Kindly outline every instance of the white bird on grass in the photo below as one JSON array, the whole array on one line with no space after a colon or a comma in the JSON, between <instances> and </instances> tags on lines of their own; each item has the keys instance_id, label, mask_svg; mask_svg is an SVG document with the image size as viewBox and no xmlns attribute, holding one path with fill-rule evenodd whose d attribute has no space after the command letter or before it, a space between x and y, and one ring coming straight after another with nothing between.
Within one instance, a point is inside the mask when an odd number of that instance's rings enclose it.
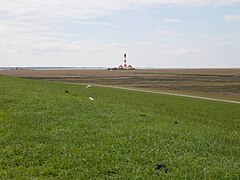
<instances>
[{"instance_id":1,"label":"white bird on grass","mask_svg":"<svg viewBox=\"0 0 240 180\"><path fill-rule=\"evenodd\" d=\"M86 88L86 89L91 88L91 85L87 85Z\"/></svg>"},{"instance_id":2,"label":"white bird on grass","mask_svg":"<svg viewBox=\"0 0 240 180\"><path fill-rule=\"evenodd\" d=\"M89 100L93 101L94 99L91 97L89 97Z\"/></svg>"}]
</instances>

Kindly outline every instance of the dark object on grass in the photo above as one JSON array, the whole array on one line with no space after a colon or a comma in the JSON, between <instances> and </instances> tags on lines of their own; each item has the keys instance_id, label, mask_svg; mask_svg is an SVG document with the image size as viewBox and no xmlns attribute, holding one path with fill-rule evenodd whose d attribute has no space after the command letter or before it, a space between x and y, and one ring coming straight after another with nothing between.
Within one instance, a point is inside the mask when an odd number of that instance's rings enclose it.
<instances>
[{"instance_id":1,"label":"dark object on grass","mask_svg":"<svg viewBox=\"0 0 240 180\"><path fill-rule=\"evenodd\" d=\"M118 174L114 171L109 170L111 171L107 171L103 174L105 175L116 174Z\"/></svg>"},{"instance_id":2,"label":"dark object on grass","mask_svg":"<svg viewBox=\"0 0 240 180\"><path fill-rule=\"evenodd\" d=\"M69 91L65 91L65 93L69 93Z\"/></svg>"},{"instance_id":3,"label":"dark object on grass","mask_svg":"<svg viewBox=\"0 0 240 180\"><path fill-rule=\"evenodd\" d=\"M146 114L141 113L142 118L143 117L147 115Z\"/></svg>"},{"instance_id":4,"label":"dark object on grass","mask_svg":"<svg viewBox=\"0 0 240 180\"><path fill-rule=\"evenodd\" d=\"M155 170L157 170L162 171L166 173L170 171L172 169L167 168L165 164L157 164L155 168Z\"/></svg>"},{"instance_id":5,"label":"dark object on grass","mask_svg":"<svg viewBox=\"0 0 240 180\"><path fill-rule=\"evenodd\" d=\"M173 123L178 124L177 120L176 122Z\"/></svg>"}]
</instances>

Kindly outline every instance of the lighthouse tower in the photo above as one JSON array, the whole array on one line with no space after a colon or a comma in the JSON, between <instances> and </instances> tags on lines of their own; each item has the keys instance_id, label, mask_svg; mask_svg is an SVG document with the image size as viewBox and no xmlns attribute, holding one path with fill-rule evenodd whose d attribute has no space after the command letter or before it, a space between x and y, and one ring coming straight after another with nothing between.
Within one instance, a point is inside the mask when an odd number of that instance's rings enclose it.
<instances>
[{"instance_id":1,"label":"lighthouse tower","mask_svg":"<svg viewBox=\"0 0 240 180\"><path fill-rule=\"evenodd\" d=\"M124 53L124 62L123 66L122 64L118 66L117 70L118 69L123 69L127 70L134 69L132 65L128 64L127 63L127 55L128 54Z\"/></svg>"},{"instance_id":2,"label":"lighthouse tower","mask_svg":"<svg viewBox=\"0 0 240 180\"><path fill-rule=\"evenodd\" d=\"M127 54L125 52L124 57L124 68L127 68Z\"/></svg>"}]
</instances>

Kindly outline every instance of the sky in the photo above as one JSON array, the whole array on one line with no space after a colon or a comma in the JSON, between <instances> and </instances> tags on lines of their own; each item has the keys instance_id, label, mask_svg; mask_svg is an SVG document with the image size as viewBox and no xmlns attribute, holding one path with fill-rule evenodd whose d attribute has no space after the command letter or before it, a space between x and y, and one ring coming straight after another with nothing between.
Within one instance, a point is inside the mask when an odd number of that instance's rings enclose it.
<instances>
[{"instance_id":1,"label":"sky","mask_svg":"<svg viewBox=\"0 0 240 180\"><path fill-rule=\"evenodd\" d=\"M175 68L240 68L240 0L100 0L0 0L0 66L11 66L24 67L28 66L81 67L116 67L123 63L123 54L127 53L128 59L128 63L136 67Z\"/></svg>"}]
</instances>

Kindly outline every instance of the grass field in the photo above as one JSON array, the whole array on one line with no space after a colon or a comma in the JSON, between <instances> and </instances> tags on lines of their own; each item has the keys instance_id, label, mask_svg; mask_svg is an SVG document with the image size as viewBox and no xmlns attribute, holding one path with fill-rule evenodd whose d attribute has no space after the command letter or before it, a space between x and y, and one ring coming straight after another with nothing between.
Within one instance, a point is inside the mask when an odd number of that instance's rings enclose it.
<instances>
[{"instance_id":1,"label":"grass field","mask_svg":"<svg viewBox=\"0 0 240 180\"><path fill-rule=\"evenodd\" d=\"M83 86L22 79L0 75L0 179L7 179L11 178L20 179L47 179L51 178L78 179L174 179L240 179L240 105L228 103L146 93L106 88L94 87L87 89ZM157 164L164 164L165 168L156 169ZM90 95L95 101L89 100Z\"/></svg>"}]
</instances>

